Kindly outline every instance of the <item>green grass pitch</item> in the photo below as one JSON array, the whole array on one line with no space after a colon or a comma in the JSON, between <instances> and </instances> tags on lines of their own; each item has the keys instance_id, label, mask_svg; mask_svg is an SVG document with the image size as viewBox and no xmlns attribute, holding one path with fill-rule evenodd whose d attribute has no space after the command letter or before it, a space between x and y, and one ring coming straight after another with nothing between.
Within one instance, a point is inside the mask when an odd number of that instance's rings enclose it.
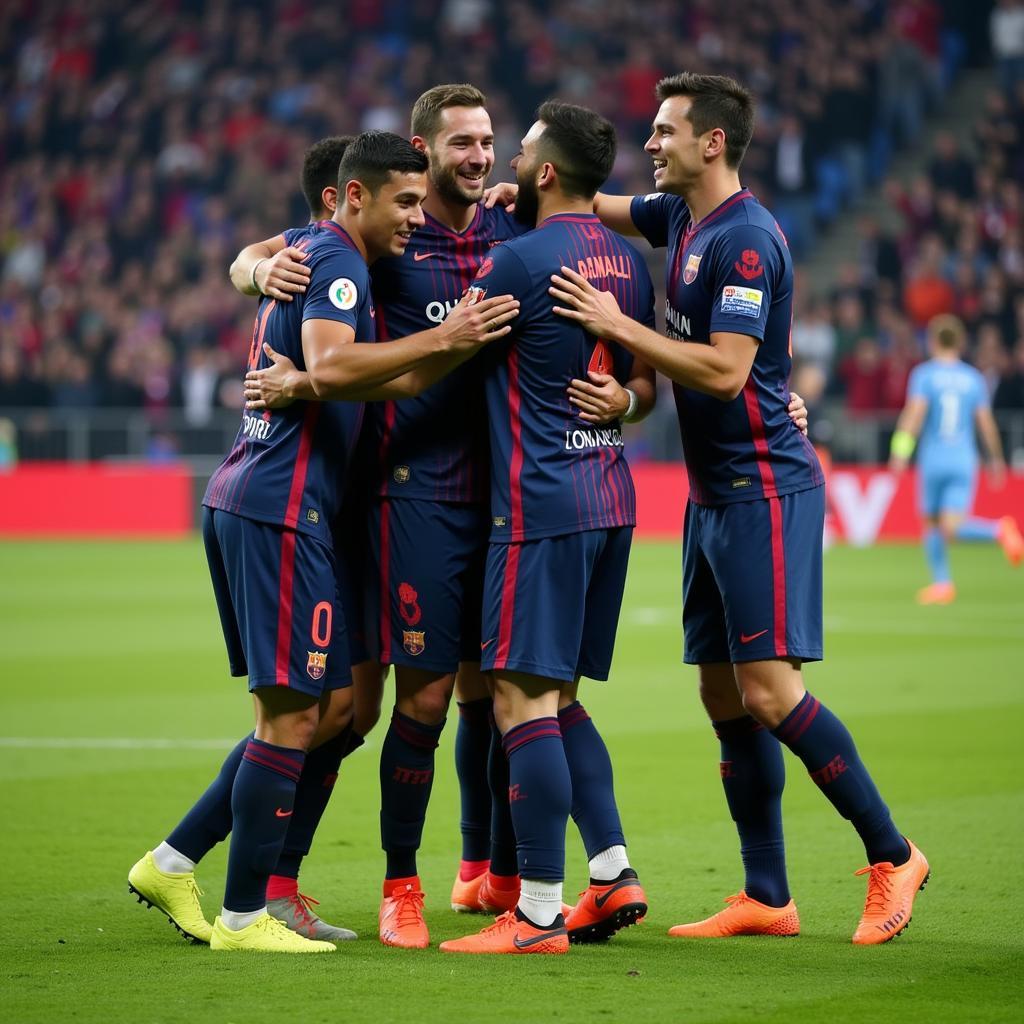
<instances>
[{"instance_id":1,"label":"green grass pitch","mask_svg":"<svg viewBox=\"0 0 1024 1024\"><path fill-rule=\"evenodd\" d=\"M383 949L375 933L382 860L377 837L377 734L346 764L302 879L327 919L354 927L363 937L330 956L228 958L184 943L160 914L137 905L126 891L126 872L135 859L162 839L217 769L227 746L251 727L243 683L229 679L200 545L194 540L173 544L5 543L0 546L0 815L2 822L0 1017L8 1022L263 1022L604 1021L1009 1021L1022 1019L1024 771L1024 572L1011 573L993 547L960 547L953 553L961 597L952 608L919 609L912 594L923 581L923 561L916 548L835 549L826 555L827 661L806 671L810 689L847 721L895 817L932 860L933 876L906 935L886 946L860 950L849 943L864 897L862 849L791 756L785 803L791 882L804 926L800 939L687 943L665 935L671 924L713 911L742 884L734 831L721 796L716 742L698 706L694 671L679 664L678 549L671 545L636 545L611 684L584 683L582 698L609 742L631 854L652 905L647 920L600 947L574 947L567 957L470 958ZM438 769L420 864L434 944L483 924L448 910L448 894L459 851L451 724L438 753ZM199 868L209 916L220 906L225 856L219 848ZM576 832L569 824L567 895L585 884L586 863Z\"/></svg>"}]
</instances>

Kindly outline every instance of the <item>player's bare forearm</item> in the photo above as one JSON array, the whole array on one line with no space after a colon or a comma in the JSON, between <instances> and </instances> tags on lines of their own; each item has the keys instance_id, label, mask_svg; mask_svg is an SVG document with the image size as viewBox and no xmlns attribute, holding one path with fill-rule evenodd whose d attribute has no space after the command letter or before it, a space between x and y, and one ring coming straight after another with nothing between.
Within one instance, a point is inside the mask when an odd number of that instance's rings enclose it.
<instances>
[{"instance_id":1,"label":"player's bare forearm","mask_svg":"<svg viewBox=\"0 0 1024 1024\"><path fill-rule=\"evenodd\" d=\"M990 408L985 407L977 410L976 415L976 423L989 463L996 467L1004 466L1005 462L1001 440L995 420Z\"/></svg>"},{"instance_id":2,"label":"player's bare forearm","mask_svg":"<svg viewBox=\"0 0 1024 1024\"><path fill-rule=\"evenodd\" d=\"M632 196L615 196L598 192L595 197L594 204L594 212L605 226L620 234L635 237L641 234L634 224L631 214Z\"/></svg>"},{"instance_id":3,"label":"player's bare forearm","mask_svg":"<svg viewBox=\"0 0 1024 1024\"><path fill-rule=\"evenodd\" d=\"M248 245L239 252L229 270L229 275L232 285L242 294L254 296L260 293L253 280L253 272L257 264L262 260L270 258L285 245L283 235Z\"/></svg>"},{"instance_id":4,"label":"player's bare forearm","mask_svg":"<svg viewBox=\"0 0 1024 1024\"><path fill-rule=\"evenodd\" d=\"M634 392L637 397L637 406L629 422L638 422L644 419L649 415L656 405L657 393L654 369L645 367L644 372L636 374L625 385L627 389Z\"/></svg>"},{"instance_id":5,"label":"player's bare forearm","mask_svg":"<svg viewBox=\"0 0 1024 1024\"><path fill-rule=\"evenodd\" d=\"M623 314L612 292L597 290L584 276L563 265L560 275L552 275L549 294L559 303L552 308L557 315L574 321L598 338L619 343L644 362L680 385L706 393L723 401L730 401L740 393L749 375L759 341L752 336L730 332L712 332L709 344L670 340Z\"/></svg>"},{"instance_id":6,"label":"player's bare forearm","mask_svg":"<svg viewBox=\"0 0 1024 1024\"><path fill-rule=\"evenodd\" d=\"M431 357L446 354L441 337L432 330L382 344L355 344L350 341L341 341L317 346L313 355L304 347L311 386L318 400L372 400L395 396L382 393L381 387L414 370ZM307 326L320 321L307 321L303 327L304 343Z\"/></svg>"},{"instance_id":7,"label":"player's bare forearm","mask_svg":"<svg viewBox=\"0 0 1024 1024\"><path fill-rule=\"evenodd\" d=\"M475 354L474 349L454 353L448 352L439 353L427 359L418 367L378 387L370 394L364 395L364 400L380 401L413 397L420 395L438 381Z\"/></svg>"},{"instance_id":8,"label":"player's bare forearm","mask_svg":"<svg viewBox=\"0 0 1024 1024\"><path fill-rule=\"evenodd\" d=\"M740 394L749 374L752 356L749 363L739 359L715 343L715 339L709 344L669 339L623 315L621 324L608 339L618 342L658 372L682 386L705 393L724 401L730 401Z\"/></svg>"}]
</instances>

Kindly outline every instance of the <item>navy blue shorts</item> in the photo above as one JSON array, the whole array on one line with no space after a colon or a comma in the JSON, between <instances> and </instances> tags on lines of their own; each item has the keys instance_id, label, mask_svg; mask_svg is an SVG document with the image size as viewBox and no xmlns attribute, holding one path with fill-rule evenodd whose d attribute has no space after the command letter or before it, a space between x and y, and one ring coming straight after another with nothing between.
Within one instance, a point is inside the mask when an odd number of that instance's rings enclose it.
<instances>
[{"instance_id":1,"label":"navy blue shorts","mask_svg":"<svg viewBox=\"0 0 1024 1024\"><path fill-rule=\"evenodd\" d=\"M460 661L477 661L480 657L480 622L483 574L490 524L486 506L404 499L379 498L370 509L369 571L366 576L366 635L371 655L384 664L407 666L440 673L455 673Z\"/></svg>"},{"instance_id":2,"label":"navy blue shorts","mask_svg":"<svg viewBox=\"0 0 1024 1024\"><path fill-rule=\"evenodd\" d=\"M249 677L249 690L270 686L285 686L318 698L324 691L350 686L351 678L345 624L337 597L334 556L328 547L309 535L204 507L202 523L203 539L229 659L231 675Z\"/></svg>"},{"instance_id":3,"label":"navy blue shorts","mask_svg":"<svg viewBox=\"0 0 1024 1024\"><path fill-rule=\"evenodd\" d=\"M732 663L781 658L809 661L822 659L822 547L824 512L824 487L820 487L780 497L708 507L689 502L686 509L683 546L683 595L684 661L691 664Z\"/></svg>"},{"instance_id":4,"label":"navy blue shorts","mask_svg":"<svg viewBox=\"0 0 1024 1024\"><path fill-rule=\"evenodd\" d=\"M608 678L623 595L633 528L627 526L514 543L492 543L489 547L485 579L481 669L490 670L504 669L569 682L581 676L601 680Z\"/></svg>"},{"instance_id":5,"label":"navy blue shorts","mask_svg":"<svg viewBox=\"0 0 1024 1024\"><path fill-rule=\"evenodd\" d=\"M333 529L334 549L339 600L346 626L349 657L353 666L372 659L376 656L366 634L366 591L369 560L366 539L366 524L369 513L369 501L354 490L346 498Z\"/></svg>"}]
</instances>

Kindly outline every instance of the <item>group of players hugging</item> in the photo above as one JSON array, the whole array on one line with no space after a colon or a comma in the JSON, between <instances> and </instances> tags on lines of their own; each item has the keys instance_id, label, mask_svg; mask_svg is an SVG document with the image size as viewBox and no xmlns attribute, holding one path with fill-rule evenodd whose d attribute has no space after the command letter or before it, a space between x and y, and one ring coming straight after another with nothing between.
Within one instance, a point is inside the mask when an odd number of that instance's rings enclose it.
<instances>
[{"instance_id":1,"label":"group of players hugging","mask_svg":"<svg viewBox=\"0 0 1024 1024\"><path fill-rule=\"evenodd\" d=\"M673 382L689 482L682 561L685 661L698 666L701 699L721 743L721 777L742 850L745 886L713 917L671 928L672 936L798 935L800 918L788 888L781 816L785 745L865 843L868 893L854 943L884 943L905 929L930 869L920 850L897 830L844 725L803 687L801 663L822 658L823 473L806 435L803 403L788 392L793 265L778 223L738 179L754 116L751 94L730 78L684 73L661 80L650 140L655 192L634 198L601 193L617 154L613 125L590 109L552 100L542 104L512 163L517 183L486 188L495 153L485 97L469 84L435 86L415 102L409 141L385 131L325 139L308 150L301 177L312 221L242 250L230 271L235 288L260 297L245 381L246 408L235 445L211 478L203 503L203 536L233 675L248 677L257 721L183 820L129 871L129 891L163 912L186 937L216 950L328 952L356 934L321 920L297 879L342 763L378 720L387 668L394 666L396 701L380 753L381 834L386 860L378 935L385 945L424 949L430 942L416 860L433 779L435 753L453 692L460 710L455 754L461 794L462 853L450 906L496 918L479 932L439 945L447 953L561 954L641 921L649 908L622 831L608 749L578 696L580 678L608 679L635 517L635 496L621 429L654 407L656 372ZM195 865L231 834L222 913L210 925L200 904ZM656 333L652 279L626 235L667 248L666 336ZM565 835L570 815L582 836L591 878L574 906L563 902Z\"/></svg>"}]
</instances>

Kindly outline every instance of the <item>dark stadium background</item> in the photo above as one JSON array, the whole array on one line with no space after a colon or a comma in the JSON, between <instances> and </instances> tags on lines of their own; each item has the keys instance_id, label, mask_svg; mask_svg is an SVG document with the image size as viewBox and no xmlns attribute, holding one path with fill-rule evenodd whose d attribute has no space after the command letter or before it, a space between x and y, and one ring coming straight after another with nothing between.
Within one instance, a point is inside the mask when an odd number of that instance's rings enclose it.
<instances>
[{"instance_id":1,"label":"dark stadium background","mask_svg":"<svg viewBox=\"0 0 1024 1024\"><path fill-rule=\"evenodd\" d=\"M955 311L971 328L970 358L986 376L1011 463L1024 463L1024 62L1020 3L919 0L841 2L797 0L758 5L742 0L631 3L447 0L317 3L310 0L174 0L12 1L0 11L0 465L25 472L38 462L183 465L199 487L236 432L241 372L255 306L228 286L226 269L240 246L307 219L296 176L305 147L323 135L378 127L406 133L409 107L419 92L441 81L470 80L485 90L497 135L495 179L500 181L538 102L552 95L594 106L618 125L621 151L609 189L645 193L651 186L650 162L643 153L658 77L682 68L736 74L758 94L759 117L743 180L778 216L800 263L793 383L812 408L812 435L840 464L882 461L911 366L923 357L922 326L934 312ZM629 434L632 462L680 458L672 403L665 400L649 421ZM3 482L18 506L41 483L9 472Z\"/></svg>"}]
</instances>

